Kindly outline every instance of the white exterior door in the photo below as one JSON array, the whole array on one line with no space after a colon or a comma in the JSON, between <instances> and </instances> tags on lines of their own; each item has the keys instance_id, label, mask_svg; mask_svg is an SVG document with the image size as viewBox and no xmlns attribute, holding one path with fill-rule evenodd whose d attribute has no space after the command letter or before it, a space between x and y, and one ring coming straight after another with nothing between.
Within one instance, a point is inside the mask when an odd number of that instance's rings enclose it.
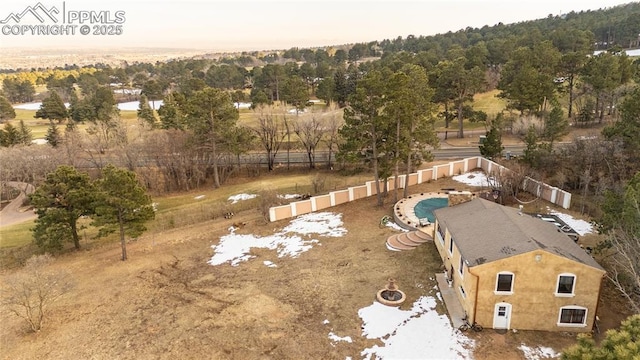
<instances>
[{"instance_id":1,"label":"white exterior door","mask_svg":"<svg viewBox=\"0 0 640 360\"><path fill-rule=\"evenodd\" d=\"M511 312L511 304L507 303L499 303L495 305L493 324L493 329L509 329L510 324Z\"/></svg>"}]
</instances>

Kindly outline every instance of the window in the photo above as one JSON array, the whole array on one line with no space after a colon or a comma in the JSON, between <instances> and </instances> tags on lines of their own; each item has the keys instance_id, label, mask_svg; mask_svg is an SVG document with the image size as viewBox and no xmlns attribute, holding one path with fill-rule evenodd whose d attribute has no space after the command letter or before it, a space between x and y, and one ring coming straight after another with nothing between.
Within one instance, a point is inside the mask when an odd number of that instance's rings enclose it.
<instances>
[{"instance_id":1,"label":"window","mask_svg":"<svg viewBox=\"0 0 640 360\"><path fill-rule=\"evenodd\" d=\"M453 239L454 238L450 237L449 244L449 252L452 256L453 252Z\"/></svg>"},{"instance_id":2,"label":"window","mask_svg":"<svg viewBox=\"0 0 640 360\"><path fill-rule=\"evenodd\" d=\"M459 268L459 272L462 277L463 274L464 265L464 261L461 255L460 257Z\"/></svg>"},{"instance_id":3,"label":"window","mask_svg":"<svg viewBox=\"0 0 640 360\"><path fill-rule=\"evenodd\" d=\"M444 246L444 243L445 235L440 226L440 224L438 224L437 227L437 232L439 236L440 240Z\"/></svg>"},{"instance_id":4,"label":"window","mask_svg":"<svg viewBox=\"0 0 640 360\"><path fill-rule=\"evenodd\" d=\"M582 307L564 307L560 309L558 325L561 326L586 326L587 314L587 309Z\"/></svg>"},{"instance_id":5,"label":"window","mask_svg":"<svg viewBox=\"0 0 640 360\"><path fill-rule=\"evenodd\" d=\"M561 296L570 296L574 295L575 275L571 274L560 274L558 278L558 282L556 291L556 295Z\"/></svg>"},{"instance_id":6,"label":"window","mask_svg":"<svg viewBox=\"0 0 640 360\"><path fill-rule=\"evenodd\" d=\"M514 273L502 272L497 274L496 288L495 293L513 293L513 283Z\"/></svg>"},{"instance_id":7,"label":"window","mask_svg":"<svg viewBox=\"0 0 640 360\"><path fill-rule=\"evenodd\" d=\"M461 294L464 297L462 298L466 298L466 293L463 287L461 286L459 286L459 290Z\"/></svg>"}]
</instances>

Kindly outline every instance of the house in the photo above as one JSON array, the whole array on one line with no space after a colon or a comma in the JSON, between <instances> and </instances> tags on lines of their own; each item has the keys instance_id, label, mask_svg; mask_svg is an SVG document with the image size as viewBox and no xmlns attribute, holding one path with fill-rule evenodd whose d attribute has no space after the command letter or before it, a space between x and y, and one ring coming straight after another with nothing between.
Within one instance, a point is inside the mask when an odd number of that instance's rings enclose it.
<instances>
[{"instance_id":1,"label":"house","mask_svg":"<svg viewBox=\"0 0 640 360\"><path fill-rule=\"evenodd\" d=\"M590 332L594 323L601 286L606 271L569 237L553 224L524 214L517 209L506 207L484 199L477 198L461 204L435 210L434 242L445 266L447 278L470 321L474 321L486 328L555 331Z\"/></svg>"}]
</instances>

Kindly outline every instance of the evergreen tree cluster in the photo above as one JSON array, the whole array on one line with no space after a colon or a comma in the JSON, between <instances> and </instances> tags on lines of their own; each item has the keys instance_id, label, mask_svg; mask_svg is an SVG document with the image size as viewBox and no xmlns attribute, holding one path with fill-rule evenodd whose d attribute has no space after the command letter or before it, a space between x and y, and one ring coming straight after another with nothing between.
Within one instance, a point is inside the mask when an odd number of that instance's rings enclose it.
<instances>
[{"instance_id":1,"label":"evergreen tree cluster","mask_svg":"<svg viewBox=\"0 0 640 360\"><path fill-rule=\"evenodd\" d=\"M146 230L145 223L155 217L151 198L146 194L145 188L141 186L134 172L108 165L102 171L99 179L92 181L88 175L70 166L60 166L53 172L47 175L46 180L28 197L38 216L33 231L36 244L42 249L48 251L62 251L65 241L71 241L76 249L80 249L80 236L79 231L87 226L93 226L99 228L99 236L105 236L114 232L118 233L122 249L122 261L127 259L125 235L136 238ZM89 218L93 221L89 222L83 218Z\"/></svg>"}]
</instances>

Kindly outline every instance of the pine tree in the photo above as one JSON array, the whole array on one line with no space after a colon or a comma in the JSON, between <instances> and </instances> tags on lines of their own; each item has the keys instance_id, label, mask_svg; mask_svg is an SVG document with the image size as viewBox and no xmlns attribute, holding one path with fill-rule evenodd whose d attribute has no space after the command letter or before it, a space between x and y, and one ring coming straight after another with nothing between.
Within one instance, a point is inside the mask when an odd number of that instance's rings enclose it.
<instances>
[{"instance_id":1,"label":"pine tree","mask_svg":"<svg viewBox=\"0 0 640 360\"><path fill-rule=\"evenodd\" d=\"M543 138L549 142L551 147L554 142L561 139L568 131L568 120L564 116L562 109L558 106L554 106L547 118L545 122L545 127L543 135Z\"/></svg>"},{"instance_id":2,"label":"pine tree","mask_svg":"<svg viewBox=\"0 0 640 360\"><path fill-rule=\"evenodd\" d=\"M50 124L46 134L45 139L51 146L55 148L56 147L61 143L61 135L57 126L53 121L50 121Z\"/></svg>"},{"instance_id":3,"label":"pine tree","mask_svg":"<svg viewBox=\"0 0 640 360\"><path fill-rule=\"evenodd\" d=\"M539 151L538 136L537 131L533 125L529 127L526 136L525 134L524 142L526 146L523 153L522 161L527 164L534 166L537 164L539 156Z\"/></svg>"},{"instance_id":4,"label":"pine tree","mask_svg":"<svg viewBox=\"0 0 640 360\"><path fill-rule=\"evenodd\" d=\"M180 110L179 106L172 94L168 94L164 99L163 103L158 110L158 114L160 118L161 126L162 129L175 129L182 130L183 128L184 117Z\"/></svg>"},{"instance_id":5,"label":"pine tree","mask_svg":"<svg viewBox=\"0 0 640 360\"><path fill-rule=\"evenodd\" d=\"M605 339L603 339L598 347L591 336L584 334L578 335L578 344L572 346L564 350L560 359L567 360L576 360L589 359L596 360L619 359L636 359L640 358L640 314L634 314L621 323L620 329L607 331Z\"/></svg>"},{"instance_id":6,"label":"pine tree","mask_svg":"<svg viewBox=\"0 0 640 360\"><path fill-rule=\"evenodd\" d=\"M5 146L3 147L8 147L16 145L20 143L20 135L18 129L10 123L6 123L1 133L0 141L0 145Z\"/></svg>"},{"instance_id":7,"label":"pine tree","mask_svg":"<svg viewBox=\"0 0 640 360\"><path fill-rule=\"evenodd\" d=\"M13 119L16 117L16 113L11 104L5 97L0 95L0 122Z\"/></svg>"},{"instance_id":8,"label":"pine tree","mask_svg":"<svg viewBox=\"0 0 640 360\"><path fill-rule=\"evenodd\" d=\"M48 174L44 183L36 189L34 193L30 195L30 200L38 216L33 231L36 244L41 248L47 250L61 250L65 241L72 241L76 249L80 248L80 239L78 231L81 227L77 224L81 216L92 215L92 207L94 190L89 176L70 166L60 166L52 173Z\"/></svg>"},{"instance_id":9,"label":"pine tree","mask_svg":"<svg viewBox=\"0 0 640 360\"><path fill-rule=\"evenodd\" d=\"M212 168L214 185L217 189L221 183L218 164L220 155L225 149L225 142L230 139L236 125L239 115L238 111L233 104L228 93L218 89L210 88L206 88L203 90L195 92L186 105L185 110L187 121L187 126L192 133L195 141L200 148L210 154L212 161Z\"/></svg>"},{"instance_id":10,"label":"pine tree","mask_svg":"<svg viewBox=\"0 0 640 360\"><path fill-rule=\"evenodd\" d=\"M18 130L18 143L21 144L26 145L30 145L32 140L32 136L31 129L29 129L26 125L23 120L20 120Z\"/></svg>"},{"instance_id":11,"label":"pine tree","mask_svg":"<svg viewBox=\"0 0 640 360\"><path fill-rule=\"evenodd\" d=\"M144 121L148 124L153 128L157 126L155 115L153 109L149 105L148 99L146 95L142 94L140 98L139 105L139 109L138 107L137 114L138 118Z\"/></svg>"},{"instance_id":12,"label":"pine tree","mask_svg":"<svg viewBox=\"0 0 640 360\"><path fill-rule=\"evenodd\" d=\"M388 117L381 111L385 104L385 80L390 74L374 70L366 74L357 84L355 93L349 96L349 105L344 111L345 124L339 131L344 140L340 147L338 157L351 162L365 161L371 164L374 175L377 203L380 207L384 204L382 191L380 187L380 182L389 176L387 163L384 156L385 152L384 146L386 138L392 138L391 129L395 130L395 124L390 124Z\"/></svg>"},{"instance_id":13,"label":"pine tree","mask_svg":"<svg viewBox=\"0 0 640 360\"><path fill-rule=\"evenodd\" d=\"M309 100L309 96L307 86L301 78L297 76L291 76L285 83L283 88L283 92L282 99L291 105L295 107L296 113L303 111L306 105Z\"/></svg>"},{"instance_id":14,"label":"pine tree","mask_svg":"<svg viewBox=\"0 0 640 360\"><path fill-rule=\"evenodd\" d=\"M41 106L39 110L36 111L34 118L38 118L52 120L57 120L59 123L68 118L69 114L64 103L58 93L53 90L48 97L44 99Z\"/></svg>"},{"instance_id":15,"label":"pine tree","mask_svg":"<svg viewBox=\"0 0 640 360\"><path fill-rule=\"evenodd\" d=\"M98 189L94 220L91 224L100 227L99 233L100 237L118 230L122 249L122 260L127 260L125 234L135 238L142 234L146 229L144 223L155 217L151 198L146 194L146 190L140 185L134 173L125 169L120 169L110 164L102 169L102 177L97 182Z\"/></svg>"},{"instance_id":16,"label":"pine tree","mask_svg":"<svg viewBox=\"0 0 640 360\"><path fill-rule=\"evenodd\" d=\"M486 136L484 143L479 146L479 148L481 155L489 159L494 159L500 157L504 148L501 141L501 130L496 127L492 125Z\"/></svg>"}]
</instances>

